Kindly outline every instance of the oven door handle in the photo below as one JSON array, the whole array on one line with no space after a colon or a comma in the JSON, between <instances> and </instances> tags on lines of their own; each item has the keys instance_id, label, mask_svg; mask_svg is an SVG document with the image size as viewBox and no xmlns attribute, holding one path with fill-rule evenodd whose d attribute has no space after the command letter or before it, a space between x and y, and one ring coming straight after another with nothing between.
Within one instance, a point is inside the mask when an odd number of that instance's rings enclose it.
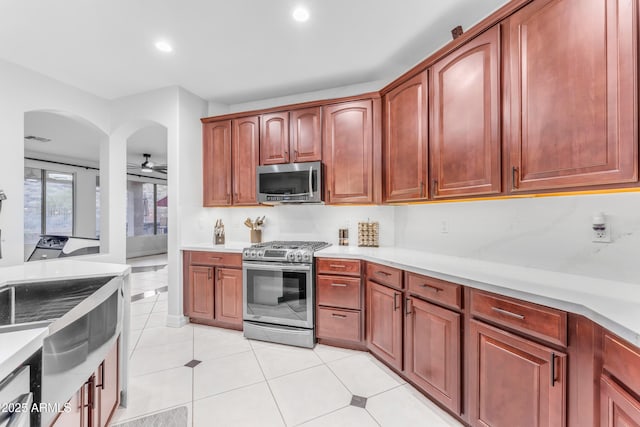
<instances>
[{"instance_id":1,"label":"oven door handle","mask_svg":"<svg viewBox=\"0 0 640 427\"><path fill-rule=\"evenodd\" d=\"M264 263L253 263L243 262L243 269L251 270L274 271L293 271L310 272L312 267L311 264L298 264L278 263L274 262Z\"/></svg>"}]
</instances>

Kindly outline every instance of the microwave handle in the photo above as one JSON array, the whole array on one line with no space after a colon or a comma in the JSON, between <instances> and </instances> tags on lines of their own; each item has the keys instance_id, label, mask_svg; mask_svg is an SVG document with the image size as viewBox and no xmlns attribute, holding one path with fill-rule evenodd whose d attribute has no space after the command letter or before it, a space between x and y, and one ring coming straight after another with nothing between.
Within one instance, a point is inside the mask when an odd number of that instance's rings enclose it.
<instances>
[{"instance_id":1,"label":"microwave handle","mask_svg":"<svg viewBox=\"0 0 640 427\"><path fill-rule=\"evenodd\" d=\"M309 190L309 197L312 198L314 197L312 185L312 180L313 166L309 167L309 176L308 180Z\"/></svg>"}]
</instances>

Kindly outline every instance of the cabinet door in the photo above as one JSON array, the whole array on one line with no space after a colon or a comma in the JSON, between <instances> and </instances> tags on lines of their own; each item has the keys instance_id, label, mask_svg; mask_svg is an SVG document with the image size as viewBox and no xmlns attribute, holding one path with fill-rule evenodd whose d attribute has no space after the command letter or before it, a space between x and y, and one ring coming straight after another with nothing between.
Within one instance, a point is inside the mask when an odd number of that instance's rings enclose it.
<instances>
[{"instance_id":1,"label":"cabinet door","mask_svg":"<svg viewBox=\"0 0 640 427\"><path fill-rule=\"evenodd\" d=\"M289 112L267 114L261 115L260 161L261 165L289 163Z\"/></svg>"},{"instance_id":2,"label":"cabinet door","mask_svg":"<svg viewBox=\"0 0 640 427\"><path fill-rule=\"evenodd\" d=\"M474 426L510 427L556 427L565 425L566 391L566 355L534 342L471 319L470 324L469 373L470 423Z\"/></svg>"},{"instance_id":3,"label":"cabinet door","mask_svg":"<svg viewBox=\"0 0 640 427\"><path fill-rule=\"evenodd\" d=\"M253 205L257 204L256 185L256 168L259 163L259 120L258 116L240 118L232 121L232 159L233 181L233 205Z\"/></svg>"},{"instance_id":4,"label":"cabinet door","mask_svg":"<svg viewBox=\"0 0 640 427\"><path fill-rule=\"evenodd\" d=\"M70 409L69 412L61 412L52 425L52 427L81 427L88 426L88 420L87 411L83 406L83 394L85 391L86 386L85 385L77 392L73 396L67 403Z\"/></svg>"},{"instance_id":5,"label":"cabinet door","mask_svg":"<svg viewBox=\"0 0 640 427\"><path fill-rule=\"evenodd\" d=\"M242 324L243 311L242 285L242 270L238 269L216 268L216 275L215 308L216 316L216 320L222 321L239 325Z\"/></svg>"},{"instance_id":6,"label":"cabinet door","mask_svg":"<svg viewBox=\"0 0 640 427\"><path fill-rule=\"evenodd\" d=\"M203 124L203 205L206 207L231 205L231 120Z\"/></svg>"},{"instance_id":7,"label":"cabinet door","mask_svg":"<svg viewBox=\"0 0 640 427\"><path fill-rule=\"evenodd\" d=\"M323 156L326 167L326 171L327 203L373 203L373 149L372 126L372 100L364 100L328 106L324 108L324 149Z\"/></svg>"},{"instance_id":8,"label":"cabinet door","mask_svg":"<svg viewBox=\"0 0 640 427\"><path fill-rule=\"evenodd\" d=\"M640 427L640 402L633 397L608 377L602 375L600 383L601 402L600 407L601 419L600 426L605 427Z\"/></svg>"},{"instance_id":9,"label":"cabinet door","mask_svg":"<svg viewBox=\"0 0 640 427\"><path fill-rule=\"evenodd\" d=\"M500 27L495 26L453 52L433 65L431 75L431 87L432 93L430 109L433 124L430 128L431 184L432 198L440 197L485 194L500 192L501 185L500 154L501 150L500 123Z\"/></svg>"},{"instance_id":10,"label":"cabinet door","mask_svg":"<svg viewBox=\"0 0 640 427\"><path fill-rule=\"evenodd\" d=\"M460 398L461 394L460 373L461 369L460 356L460 314L412 297L407 299L405 329L405 374L431 396L445 405L455 413L460 414Z\"/></svg>"},{"instance_id":11,"label":"cabinet door","mask_svg":"<svg viewBox=\"0 0 640 427\"><path fill-rule=\"evenodd\" d=\"M119 362L118 358L119 352L119 342L117 342L101 364L96 374L97 381L96 386L96 400L98 409L97 414L98 419L94 426L106 427L117 407L119 403Z\"/></svg>"},{"instance_id":12,"label":"cabinet door","mask_svg":"<svg viewBox=\"0 0 640 427\"><path fill-rule=\"evenodd\" d=\"M402 367L402 293L368 280L366 288L367 299L366 312L367 347L375 354L400 371Z\"/></svg>"},{"instance_id":13,"label":"cabinet door","mask_svg":"<svg viewBox=\"0 0 640 427\"><path fill-rule=\"evenodd\" d=\"M636 35L637 1L623 0L548 0L534 2L508 19L509 55L510 129L509 133L511 155L510 186L515 191L637 181L637 50Z\"/></svg>"},{"instance_id":14,"label":"cabinet door","mask_svg":"<svg viewBox=\"0 0 640 427\"><path fill-rule=\"evenodd\" d=\"M295 110L290 113L291 124L290 145L293 152L292 162L303 162L320 161L322 156L321 123L321 111L320 107L314 107L305 109Z\"/></svg>"},{"instance_id":15,"label":"cabinet door","mask_svg":"<svg viewBox=\"0 0 640 427\"><path fill-rule=\"evenodd\" d=\"M427 70L386 94L383 101L384 105L384 124L383 161L385 188L385 201L396 201L421 199L427 197L426 185L428 164L427 153Z\"/></svg>"},{"instance_id":16,"label":"cabinet door","mask_svg":"<svg viewBox=\"0 0 640 427\"><path fill-rule=\"evenodd\" d=\"M189 317L214 320L214 292L213 267L197 266L189 266L189 280L190 290L189 295L190 299L189 304Z\"/></svg>"}]
</instances>

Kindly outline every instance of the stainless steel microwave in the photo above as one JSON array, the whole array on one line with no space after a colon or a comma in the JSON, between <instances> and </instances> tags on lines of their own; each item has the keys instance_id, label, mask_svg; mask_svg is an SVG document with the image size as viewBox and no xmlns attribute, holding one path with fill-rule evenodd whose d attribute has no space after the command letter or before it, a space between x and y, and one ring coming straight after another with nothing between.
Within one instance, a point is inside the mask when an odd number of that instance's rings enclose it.
<instances>
[{"instance_id":1,"label":"stainless steel microwave","mask_svg":"<svg viewBox=\"0 0 640 427\"><path fill-rule=\"evenodd\" d=\"M258 202L266 204L297 203L322 203L321 185L322 181L322 169L321 162L311 162L258 166L256 176L256 183Z\"/></svg>"}]
</instances>

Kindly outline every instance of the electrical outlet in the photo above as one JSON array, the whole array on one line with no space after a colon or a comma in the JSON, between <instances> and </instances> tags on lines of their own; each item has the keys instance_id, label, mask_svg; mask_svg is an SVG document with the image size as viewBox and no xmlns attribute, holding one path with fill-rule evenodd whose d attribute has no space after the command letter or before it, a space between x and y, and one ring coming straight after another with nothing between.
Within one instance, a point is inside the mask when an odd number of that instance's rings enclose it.
<instances>
[{"instance_id":1,"label":"electrical outlet","mask_svg":"<svg viewBox=\"0 0 640 427\"><path fill-rule=\"evenodd\" d=\"M595 227L593 230L592 242L603 243L610 243L611 241L611 233L610 226L606 223L605 227L597 229Z\"/></svg>"},{"instance_id":2,"label":"electrical outlet","mask_svg":"<svg viewBox=\"0 0 640 427\"><path fill-rule=\"evenodd\" d=\"M611 243L611 227L607 218L604 213L599 213L594 215L592 219L592 231L593 229L592 240L593 242L602 243Z\"/></svg>"},{"instance_id":3,"label":"electrical outlet","mask_svg":"<svg viewBox=\"0 0 640 427\"><path fill-rule=\"evenodd\" d=\"M449 232L449 228L448 223L447 221L442 221L441 224L441 233L445 234Z\"/></svg>"}]
</instances>

